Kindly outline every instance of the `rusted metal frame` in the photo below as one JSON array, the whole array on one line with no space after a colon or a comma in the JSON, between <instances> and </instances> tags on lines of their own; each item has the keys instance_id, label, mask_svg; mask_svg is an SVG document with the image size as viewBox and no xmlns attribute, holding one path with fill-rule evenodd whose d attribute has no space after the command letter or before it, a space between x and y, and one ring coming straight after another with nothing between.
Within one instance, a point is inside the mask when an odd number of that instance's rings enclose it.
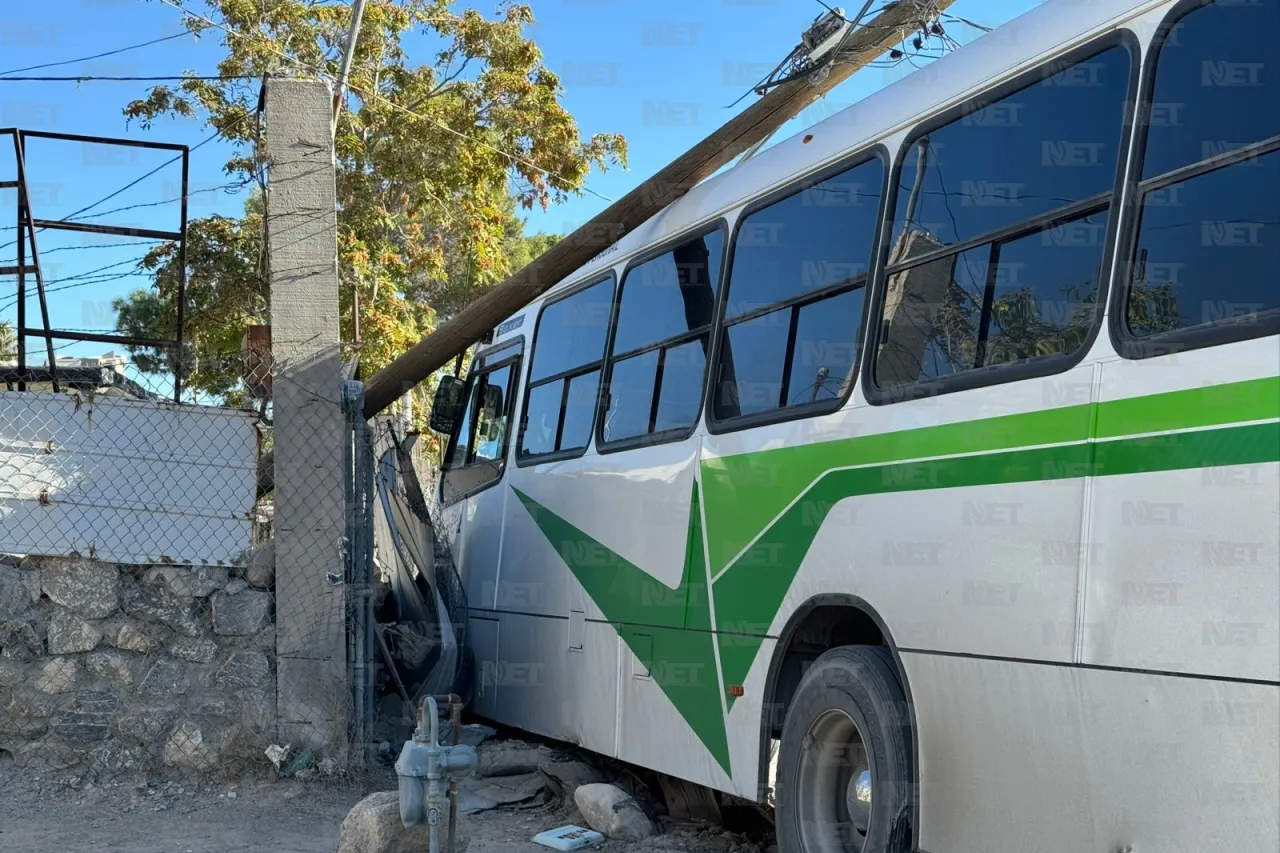
<instances>
[{"instance_id":1,"label":"rusted metal frame","mask_svg":"<svg viewBox=\"0 0 1280 853\"><path fill-rule=\"evenodd\" d=\"M25 224L27 238L30 243L42 322L46 332L51 328L48 309L47 297L40 268L37 236L30 213L25 161L25 140L23 131L18 131L14 134L18 189L19 225L19 267L23 266L23 228ZM60 390L52 337L45 336L45 341L52 388L55 393ZM25 310L21 307L25 299L24 275L20 270L18 327L25 328ZM24 354L20 348L20 370L25 370Z\"/></svg>"},{"instance_id":2,"label":"rusted metal frame","mask_svg":"<svg viewBox=\"0 0 1280 853\"><path fill-rule=\"evenodd\" d=\"M17 335L19 390L25 390L26 360L25 335L45 337L50 367L50 376L55 392L58 388L52 341L58 339L112 343L138 346L167 347L176 349L174 401L180 402L181 392L186 290L187 231L189 219L189 146L181 144L0 127L0 134L13 136L19 180L0 182L0 188L15 188L19 192L17 224L18 266L0 268L0 274L16 274L18 278ZM51 329L46 296L39 264L36 231L44 229L59 230L117 236L130 236L178 242L180 263L177 300L176 335L174 340L143 338L134 336L82 333ZM31 217L25 179L24 138L34 138L182 152L180 230L176 232L106 225L97 223L36 219ZM44 330L26 327L25 314L25 276L28 272L36 274ZM31 242L33 264L27 265L25 255L27 234Z\"/></svg>"},{"instance_id":3,"label":"rusted metal frame","mask_svg":"<svg viewBox=\"0 0 1280 853\"><path fill-rule=\"evenodd\" d=\"M105 225L95 223L55 220L36 219L31 222L36 229L60 230L111 235L144 237L160 240L181 241L183 236L178 232L162 231L157 230Z\"/></svg>"},{"instance_id":4,"label":"rusted metal frame","mask_svg":"<svg viewBox=\"0 0 1280 853\"><path fill-rule=\"evenodd\" d=\"M181 171L181 188L178 286L176 312L176 338L174 372L174 404L181 403L182 375L185 366L185 352L183 348L186 292L187 264L187 245L189 185L189 149L185 146L180 146L182 152Z\"/></svg>"},{"instance_id":5,"label":"rusted metal frame","mask_svg":"<svg viewBox=\"0 0 1280 853\"><path fill-rule=\"evenodd\" d=\"M19 333L65 340L108 343L118 343L123 345L152 347L156 348L171 347L175 345L174 341L169 339L157 339L124 335L119 335L50 329L46 330L35 328L25 328L19 327Z\"/></svg>"}]
</instances>

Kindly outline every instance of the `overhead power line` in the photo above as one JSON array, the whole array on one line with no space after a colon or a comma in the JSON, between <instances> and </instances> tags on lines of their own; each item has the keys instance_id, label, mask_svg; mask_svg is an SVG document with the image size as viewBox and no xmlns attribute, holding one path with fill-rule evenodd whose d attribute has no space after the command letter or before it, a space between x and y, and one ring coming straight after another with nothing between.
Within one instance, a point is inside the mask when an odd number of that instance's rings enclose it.
<instances>
[{"instance_id":1,"label":"overhead power line","mask_svg":"<svg viewBox=\"0 0 1280 853\"><path fill-rule=\"evenodd\" d=\"M0 77L0 82L122 82L165 82L198 81L223 81L257 79L256 75L174 75L152 76L118 76L76 75L74 76L16 76Z\"/></svg>"},{"instance_id":2,"label":"overhead power line","mask_svg":"<svg viewBox=\"0 0 1280 853\"><path fill-rule=\"evenodd\" d=\"M140 43L119 48L112 50L78 58L29 66L0 72L0 77L41 69L69 65L111 56L175 39L190 34L185 32L170 35Z\"/></svg>"}]
</instances>

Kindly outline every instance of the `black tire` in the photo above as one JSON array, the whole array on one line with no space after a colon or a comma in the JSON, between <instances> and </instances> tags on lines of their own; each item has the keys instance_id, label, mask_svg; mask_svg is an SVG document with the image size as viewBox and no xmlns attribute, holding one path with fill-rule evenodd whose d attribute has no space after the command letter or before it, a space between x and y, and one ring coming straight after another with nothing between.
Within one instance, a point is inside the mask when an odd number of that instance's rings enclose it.
<instances>
[{"instance_id":1,"label":"black tire","mask_svg":"<svg viewBox=\"0 0 1280 853\"><path fill-rule=\"evenodd\" d=\"M904 692L888 648L875 646L845 646L829 650L811 664L798 685L783 726L776 781L776 822L779 853L817 853L842 848L852 853L909 853L911 846L911 808L914 783L910 719ZM802 760L807 768L822 763L813 752L805 753L807 738L821 720L834 718L832 712L839 712L851 719L864 743L872 781L870 821L865 837L854 841L806 845L806 840L831 830L816 829L820 822L811 821L803 826L805 814L813 815L814 806L801 803L803 782Z\"/></svg>"}]
</instances>

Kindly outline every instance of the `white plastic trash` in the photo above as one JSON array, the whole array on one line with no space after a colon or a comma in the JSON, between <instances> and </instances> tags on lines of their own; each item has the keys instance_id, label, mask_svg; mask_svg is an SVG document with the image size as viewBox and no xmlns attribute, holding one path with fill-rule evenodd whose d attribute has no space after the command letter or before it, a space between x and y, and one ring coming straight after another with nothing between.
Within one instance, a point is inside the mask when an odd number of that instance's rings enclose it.
<instances>
[{"instance_id":1,"label":"white plastic trash","mask_svg":"<svg viewBox=\"0 0 1280 853\"><path fill-rule=\"evenodd\" d=\"M569 825L561 828L545 831L532 838L534 842L543 846L560 851L574 851L579 850L590 844L604 841L605 837L601 833L573 825Z\"/></svg>"}]
</instances>

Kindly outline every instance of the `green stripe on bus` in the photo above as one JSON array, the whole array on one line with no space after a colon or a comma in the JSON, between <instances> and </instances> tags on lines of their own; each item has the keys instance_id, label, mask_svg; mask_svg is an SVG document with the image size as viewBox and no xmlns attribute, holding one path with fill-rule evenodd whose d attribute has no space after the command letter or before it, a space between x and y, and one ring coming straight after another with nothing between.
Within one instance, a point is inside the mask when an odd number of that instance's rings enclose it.
<instances>
[{"instance_id":1,"label":"green stripe on bus","mask_svg":"<svg viewBox=\"0 0 1280 853\"><path fill-rule=\"evenodd\" d=\"M1120 400L1099 404L1084 404L964 422L841 439L703 460L702 473L712 573L717 573L740 553L789 503L823 473L835 468L1074 442L1175 429L1187 429L1280 417L1280 376Z\"/></svg>"},{"instance_id":2,"label":"green stripe on bus","mask_svg":"<svg viewBox=\"0 0 1280 853\"><path fill-rule=\"evenodd\" d=\"M824 475L712 584L719 631L733 632L719 638L724 683L741 685L828 511L845 498L897 492L979 486L1251 464L1280 461L1280 423L1271 423L1107 441L831 471Z\"/></svg>"}]
</instances>

